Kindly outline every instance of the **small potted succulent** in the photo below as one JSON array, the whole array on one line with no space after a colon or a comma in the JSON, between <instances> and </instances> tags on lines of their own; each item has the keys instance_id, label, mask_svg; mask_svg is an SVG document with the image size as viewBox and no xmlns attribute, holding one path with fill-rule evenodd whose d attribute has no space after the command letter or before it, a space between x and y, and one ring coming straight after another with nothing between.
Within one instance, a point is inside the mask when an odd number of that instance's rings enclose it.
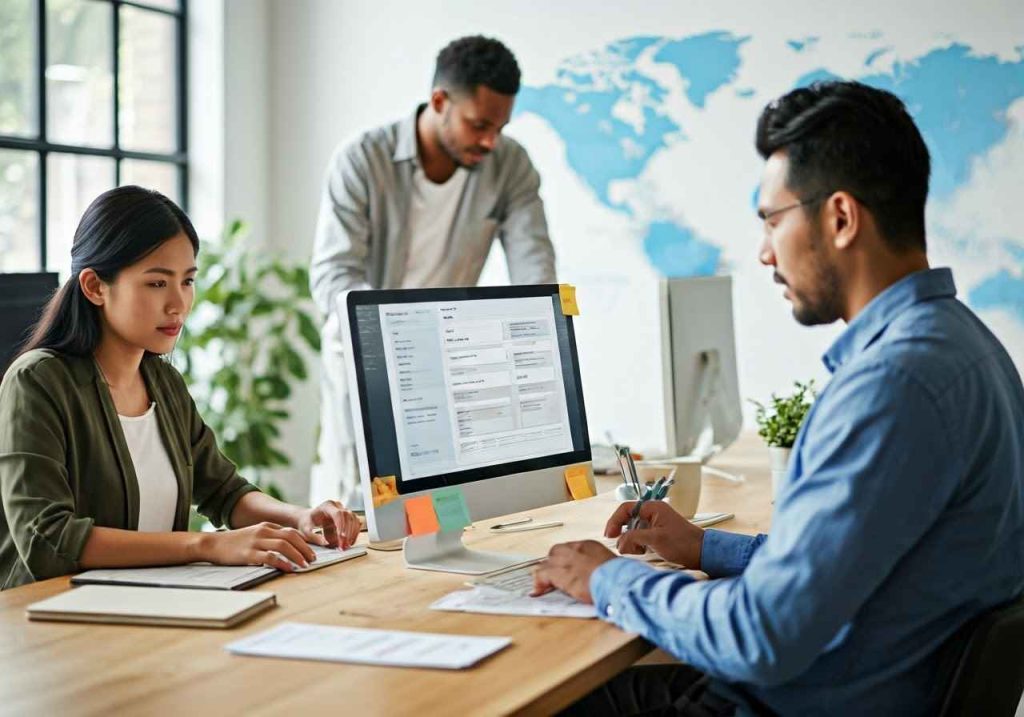
<instances>
[{"instance_id":1,"label":"small potted succulent","mask_svg":"<svg viewBox=\"0 0 1024 717\"><path fill-rule=\"evenodd\" d=\"M795 390L787 396L779 396L773 393L768 406L756 401L750 401L757 407L756 418L759 434L765 441L769 448L772 480L772 496L773 502L777 489L788 470L791 451L801 426L810 409L816 394L813 380L806 383L795 382Z\"/></svg>"}]
</instances>

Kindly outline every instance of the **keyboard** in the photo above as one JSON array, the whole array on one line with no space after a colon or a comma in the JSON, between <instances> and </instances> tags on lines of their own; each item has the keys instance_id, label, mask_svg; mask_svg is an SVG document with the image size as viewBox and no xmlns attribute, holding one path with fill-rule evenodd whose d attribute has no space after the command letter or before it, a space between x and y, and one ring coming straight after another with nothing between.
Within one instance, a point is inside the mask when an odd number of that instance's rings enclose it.
<instances>
[{"instance_id":1,"label":"keyboard","mask_svg":"<svg viewBox=\"0 0 1024 717\"><path fill-rule=\"evenodd\" d=\"M298 573L308 572L329 566L339 562L366 555L366 548L362 547L351 547L346 550L342 550L335 548L321 546L314 544L308 544L316 556L316 560L310 563L304 568L292 563L293 568L293 572Z\"/></svg>"}]
</instances>

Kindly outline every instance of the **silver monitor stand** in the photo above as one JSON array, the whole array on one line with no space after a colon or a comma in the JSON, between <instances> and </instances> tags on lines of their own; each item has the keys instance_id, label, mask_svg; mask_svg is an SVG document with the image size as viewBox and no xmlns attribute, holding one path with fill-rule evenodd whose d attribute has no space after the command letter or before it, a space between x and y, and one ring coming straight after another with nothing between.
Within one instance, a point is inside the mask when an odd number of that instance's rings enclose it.
<instances>
[{"instance_id":1,"label":"silver monitor stand","mask_svg":"<svg viewBox=\"0 0 1024 717\"><path fill-rule=\"evenodd\" d=\"M534 562L536 558L521 554L508 554L468 549L462 542L463 530L405 537L404 541L403 554L406 566L415 569L476 575L488 573Z\"/></svg>"}]
</instances>

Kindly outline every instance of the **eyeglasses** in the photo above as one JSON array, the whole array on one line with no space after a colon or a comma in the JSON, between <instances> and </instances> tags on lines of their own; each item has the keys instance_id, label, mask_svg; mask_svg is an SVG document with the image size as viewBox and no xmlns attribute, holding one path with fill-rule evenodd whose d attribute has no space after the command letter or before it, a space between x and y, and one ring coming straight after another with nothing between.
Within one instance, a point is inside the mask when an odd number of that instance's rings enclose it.
<instances>
[{"instance_id":1,"label":"eyeglasses","mask_svg":"<svg viewBox=\"0 0 1024 717\"><path fill-rule=\"evenodd\" d=\"M762 221L766 221L772 217L793 209L814 204L828 198L833 193L829 193L813 197L809 199L774 209L766 210L758 210L757 215Z\"/></svg>"}]
</instances>

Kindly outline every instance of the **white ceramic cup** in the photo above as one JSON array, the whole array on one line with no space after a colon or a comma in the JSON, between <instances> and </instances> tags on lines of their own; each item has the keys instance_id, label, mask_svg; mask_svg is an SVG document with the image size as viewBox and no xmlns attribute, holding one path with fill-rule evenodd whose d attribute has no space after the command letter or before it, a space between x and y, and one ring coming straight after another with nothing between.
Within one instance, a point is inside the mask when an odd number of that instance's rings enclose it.
<instances>
[{"instance_id":1,"label":"white ceramic cup","mask_svg":"<svg viewBox=\"0 0 1024 717\"><path fill-rule=\"evenodd\" d=\"M670 463L642 462L637 464L638 476L642 485L652 483L675 470L674 481L664 500L684 517L691 518L696 514L701 492L701 463L699 459L686 460L676 459Z\"/></svg>"}]
</instances>

